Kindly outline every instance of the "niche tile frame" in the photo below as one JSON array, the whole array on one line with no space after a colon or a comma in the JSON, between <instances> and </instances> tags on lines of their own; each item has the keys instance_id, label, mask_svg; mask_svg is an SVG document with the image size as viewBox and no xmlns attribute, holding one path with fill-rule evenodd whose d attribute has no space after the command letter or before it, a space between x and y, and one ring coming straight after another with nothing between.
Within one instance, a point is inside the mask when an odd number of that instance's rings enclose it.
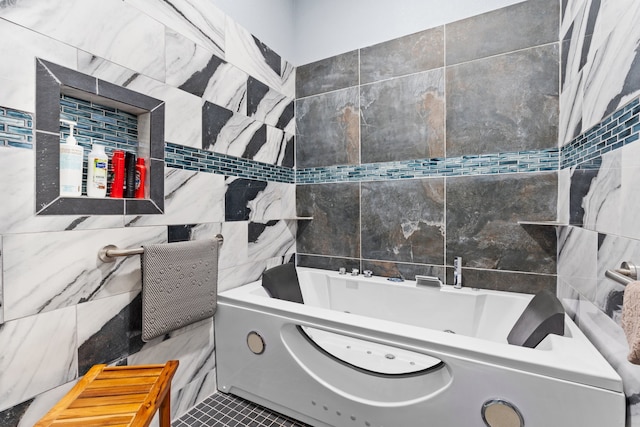
<instances>
[{"instance_id":1,"label":"niche tile frame","mask_svg":"<svg viewBox=\"0 0 640 427\"><path fill-rule=\"evenodd\" d=\"M35 128L36 132L35 145L36 169L36 215L127 215L164 214L164 120L165 102L36 57L36 117ZM146 159L148 180L146 184L148 197L144 199L69 197L61 197L59 179L60 133L60 110L59 105L61 93L67 95L126 111L138 116L139 132L138 155Z\"/></svg>"}]
</instances>

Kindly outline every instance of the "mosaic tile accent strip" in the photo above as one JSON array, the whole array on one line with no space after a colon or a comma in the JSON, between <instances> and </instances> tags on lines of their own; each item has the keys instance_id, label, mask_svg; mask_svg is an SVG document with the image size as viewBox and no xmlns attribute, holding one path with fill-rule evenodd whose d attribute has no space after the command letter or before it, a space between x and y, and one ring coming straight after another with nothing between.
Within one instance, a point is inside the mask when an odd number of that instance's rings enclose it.
<instances>
[{"instance_id":1,"label":"mosaic tile accent strip","mask_svg":"<svg viewBox=\"0 0 640 427\"><path fill-rule=\"evenodd\" d=\"M218 153L214 153L196 148L179 145L167 142L165 145L165 161L167 166L170 167L188 170L206 172L263 181L270 181L288 183L294 183L295 176L294 169L286 167L278 166Z\"/></svg>"},{"instance_id":2,"label":"mosaic tile accent strip","mask_svg":"<svg viewBox=\"0 0 640 427\"><path fill-rule=\"evenodd\" d=\"M172 427L200 427L204 426L219 427L241 427L245 426L258 427L308 427L305 424L274 412L235 396L219 393L215 393L193 408L179 419L172 423Z\"/></svg>"},{"instance_id":3,"label":"mosaic tile accent strip","mask_svg":"<svg viewBox=\"0 0 640 427\"><path fill-rule=\"evenodd\" d=\"M60 118L77 122L77 131L75 136L79 144L90 151L93 143L104 145L109 153L117 149L137 153L138 141L138 120L136 115L118 109L97 104L65 95L61 95L60 102ZM61 143L69 135L69 126L61 122Z\"/></svg>"},{"instance_id":4,"label":"mosaic tile accent strip","mask_svg":"<svg viewBox=\"0 0 640 427\"><path fill-rule=\"evenodd\" d=\"M33 117L28 113L16 110L0 107L0 146L10 146L31 149L33 148L34 135L33 130Z\"/></svg>"},{"instance_id":5,"label":"mosaic tile accent strip","mask_svg":"<svg viewBox=\"0 0 640 427\"><path fill-rule=\"evenodd\" d=\"M406 179L424 177L430 177L480 175L526 172L553 171L558 169L559 161L559 151L555 149L541 150L482 155L474 155L446 158L422 159L358 165L342 165L327 167L307 168L296 171L296 183L303 184L338 182L371 181Z\"/></svg>"},{"instance_id":6,"label":"mosaic tile accent strip","mask_svg":"<svg viewBox=\"0 0 640 427\"><path fill-rule=\"evenodd\" d=\"M561 159L561 165L563 169L583 164L597 158L606 153L622 147L640 139L640 99L636 98L632 101L602 121L574 139L562 148Z\"/></svg>"}]
</instances>

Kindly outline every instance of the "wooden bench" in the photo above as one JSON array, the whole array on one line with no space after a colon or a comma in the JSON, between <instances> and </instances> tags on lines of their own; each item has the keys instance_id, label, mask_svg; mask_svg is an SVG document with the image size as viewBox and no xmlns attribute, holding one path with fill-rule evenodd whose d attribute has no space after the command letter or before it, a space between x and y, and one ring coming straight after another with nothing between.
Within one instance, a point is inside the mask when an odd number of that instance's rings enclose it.
<instances>
[{"instance_id":1,"label":"wooden bench","mask_svg":"<svg viewBox=\"0 0 640 427\"><path fill-rule=\"evenodd\" d=\"M113 427L145 427L149 426L156 411L160 408L159 427L170 427L170 390L171 382L179 363L175 359L163 365L150 365L111 367L103 364L93 366L87 373L34 427L108 426Z\"/></svg>"}]
</instances>

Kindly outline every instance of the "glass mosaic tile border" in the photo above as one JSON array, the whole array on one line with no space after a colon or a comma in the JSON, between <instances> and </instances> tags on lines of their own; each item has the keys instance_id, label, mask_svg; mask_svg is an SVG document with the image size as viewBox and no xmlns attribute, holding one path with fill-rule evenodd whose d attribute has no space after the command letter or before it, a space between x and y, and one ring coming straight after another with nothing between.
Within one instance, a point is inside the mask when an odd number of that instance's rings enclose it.
<instances>
[{"instance_id":1,"label":"glass mosaic tile border","mask_svg":"<svg viewBox=\"0 0 640 427\"><path fill-rule=\"evenodd\" d=\"M104 145L107 149L108 154L117 149L137 153L138 145L138 119L136 115L118 109L71 97L63 94L60 99L60 118L77 122L75 137L79 144L90 151L93 143ZM69 128L67 124L61 123L61 143L69 134Z\"/></svg>"},{"instance_id":2,"label":"glass mosaic tile border","mask_svg":"<svg viewBox=\"0 0 640 427\"><path fill-rule=\"evenodd\" d=\"M636 141L640 138L640 99L636 98L585 132L575 138L562 148L561 169L577 166L593 160L608 152L615 150Z\"/></svg>"},{"instance_id":3,"label":"glass mosaic tile border","mask_svg":"<svg viewBox=\"0 0 640 427\"><path fill-rule=\"evenodd\" d=\"M303 184L342 182L391 180L427 177L482 175L551 171L578 166L584 168L596 162L601 155L640 140L640 98L632 101L559 149L536 150L494 154L425 159L356 165L343 165L302 169L298 170L165 142L165 161L167 166L182 169L220 174L256 180ZM99 142L112 149L116 148L135 151L137 128L132 122L136 117L122 111L122 119L115 118L119 114L104 106L103 114L89 111L96 106L81 100L63 99L61 103L61 116L79 122L78 143L88 148L92 142ZM20 111L0 106L0 146L10 146L33 149L33 115ZM65 131L63 126L61 140L66 137Z\"/></svg>"},{"instance_id":4,"label":"glass mosaic tile border","mask_svg":"<svg viewBox=\"0 0 640 427\"><path fill-rule=\"evenodd\" d=\"M294 169L287 167L273 165L223 154L175 144L166 142L165 145L165 161L167 166L181 169L204 172L214 173L237 177L263 181L270 181L288 183L294 183L295 176Z\"/></svg>"},{"instance_id":5,"label":"glass mosaic tile border","mask_svg":"<svg viewBox=\"0 0 640 427\"><path fill-rule=\"evenodd\" d=\"M0 107L0 145L31 149L33 148L34 137L33 120L32 116L28 113L16 110Z\"/></svg>"},{"instance_id":6,"label":"glass mosaic tile border","mask_svg":"<svg viewBox=\"0 0 640 427\"><path fill-rule=\"evenodd\" d=\"M344 165L301 169L296 172L296 183L303 184L338 182L372 181L406 179L422 177L460 176L471 175L481 175L524 172L553 171L558 169L559 161L559 152L556 148L547 150L529 151L482 155L470 155L457 157L424 159L356 165Z\"/></svg>"},{"instance_id":7,"label":"glass mosaic tile border","mask_svg":"<svg viewBox=\"0 0 640 427\"><path fill-rule=\"evenodd\" d=\"M245 426L256 427L307 427L307 425L238 397L221 393L215 393L193 408L186 414L172 423L172 427L202 427L206 426L217 427L241 427Z\"/></svg>"}]
</instances>

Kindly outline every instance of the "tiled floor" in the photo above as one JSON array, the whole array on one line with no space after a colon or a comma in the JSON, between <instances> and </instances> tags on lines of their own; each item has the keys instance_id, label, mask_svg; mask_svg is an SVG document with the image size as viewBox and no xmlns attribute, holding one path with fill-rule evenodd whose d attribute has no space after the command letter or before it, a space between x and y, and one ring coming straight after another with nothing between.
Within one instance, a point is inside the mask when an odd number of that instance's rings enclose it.
<instances>
[{"instance_id":1,"label":"tiled floor","mask_svg":"<svg viewBox=\"0 0 640 427\"><path fill-rule=\"evenodd\" d=\"M307 425L235 396L221 393L216 393L206 399L180 418L172 423L174 427L245 427L308 427Z\"/></svg>"}]
</instances>

